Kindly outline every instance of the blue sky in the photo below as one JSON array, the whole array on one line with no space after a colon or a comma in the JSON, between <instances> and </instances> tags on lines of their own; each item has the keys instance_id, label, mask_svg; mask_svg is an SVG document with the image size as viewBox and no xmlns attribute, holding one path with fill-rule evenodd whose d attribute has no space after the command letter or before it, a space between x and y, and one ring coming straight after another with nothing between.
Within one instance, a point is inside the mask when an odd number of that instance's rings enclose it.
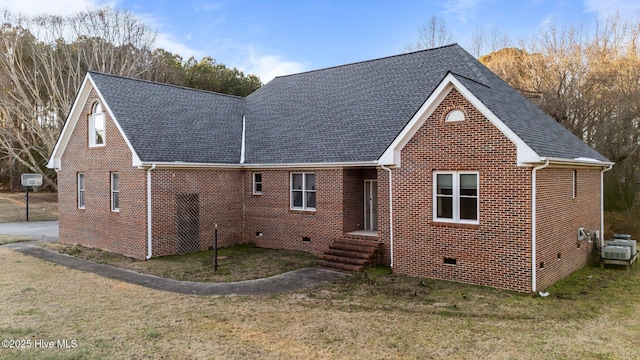
<instances>
[{"instance_id":1,"label":"blue sky","mask_svg":"<svg viewBox=\"0 0 640 360\"><path fill-rule=\"evenodd\" d=\"M139 16L158 32L157 46L179 54L184 58L210 56L230 67L236 67L245 72L257 74L266 82L275 76L322 68L397 54L417 40L419 28L433 16L443 19L455 42L467 47L470 43L471 34L480 26L486 32L497 31L506 35L517 45L518 40L531 36L542 26L549 23L561 25L586 23L593 24L597 19L617 11L627 15L640 16L640 0L470 0L414 1L386 0L349 1L329 0L304 1L210 0L106 0L0 0L0 7L28 14L42 13L43 9L51 13L63 14L107 5L128 10Z\"/></svg>"}]
</instances>

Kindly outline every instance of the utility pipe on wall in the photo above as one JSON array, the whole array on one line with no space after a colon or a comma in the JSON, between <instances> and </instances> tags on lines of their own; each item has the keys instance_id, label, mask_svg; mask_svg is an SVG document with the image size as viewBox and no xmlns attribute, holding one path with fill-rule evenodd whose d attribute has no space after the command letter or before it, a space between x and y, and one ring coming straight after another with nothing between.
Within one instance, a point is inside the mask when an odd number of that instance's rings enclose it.
<instances>
[{"instance_id":1,"label":"utility pipe on wall","mask_svg":"<svg viewBox=\"0 0 640 360\"><path fill-rule=\"evenodd\" d=\"M156 168L156 164L152 164L152 165L147 171L147 239L148 253L145 259L149 260L152 256L152 199L151 194L152 196L151 172Z\"/></svg>"},{"instance_id":2,"label":"utility pipe on wall","mask_svg":"<svg viewBox=\"0 0 640 360\"><path fill-rule=\"evenodd\" d=\"M608 168L602 170L600 175L600 235L599 233L600 241L600 249L604 248L604 180L604 172L608 171L612 169L613 164L609 164Z\"/></svg>"},{"instance_id":3,"label":"utility pipe on wall","mask_svg":"<svg viewBox=\"0 0 640 360\"><path fill-rule=\"evenodd\" d=\"M531 238L532 256L532 282L531 289L532 287L532 292L536 292L537 283L536 268L537 270L536 262L537 264L536 251L536 204L537 182L536 176L537 170L541 170L549 165L549 160L546 160L544 164L533 168L532 173L532 200L531 202L532 206L531 210L532 214L531 215L532 219L531 232L532 240Z\"/></svg>"},{"instance_id":4,"label":"utility pipe on wall","mask_svg":"<svg viewBox=\"0 0 640 360\"><path fill-rule=\"evenodd\" d=\"M393 204L392 200L393 196L392 185L392 170L384 165L381 165L381 168L388 171L389 181L388 180L389 186L389 222L390 244L390 266L393 270L394 258L394 243L393 220Z\"/></svg>"}]
</instances>

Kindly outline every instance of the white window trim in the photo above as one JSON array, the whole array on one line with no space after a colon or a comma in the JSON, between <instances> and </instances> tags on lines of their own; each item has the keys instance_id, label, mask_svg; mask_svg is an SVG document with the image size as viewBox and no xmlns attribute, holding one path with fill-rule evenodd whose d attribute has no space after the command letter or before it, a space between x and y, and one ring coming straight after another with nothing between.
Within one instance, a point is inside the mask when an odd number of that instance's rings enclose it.
<instances>
[{"instance_id":1,"label":"white window trim","mask_svg":"<svg viewBox=\"0 0 640 360\"><path fill-rule=\"evenodd\" d=\"M114 212L119 212L120 210L120 205L119 207L120 201L120 194L119 187L118 185L118 189L114 189L114 183L113 178L114 180L114 175L118 175L118 184L120 184L120 180L119 173L117 172L113 172L111 173L110 174L110 185L111 193L110 191L111 197L111 211ZM118 193L118 206L116 209L114 202L114 193Z\"/></svg>"},{"instance_id":2,"label":"white window trim","mask_svg":"<svg viewBox=\"0 0 640 360\"><path fill-rule=\"evenodd\" d=\"M86 178L84 173L77 173L77 203L78 209L85 209L86 201ZM82 176L82 188L80 179ZM80 202L81 198L82 200L82 205Z\"/></svg>"},{"instance_id":3,"label":"white window trim","mask_svg":"<svg viewBox=\"0 0 640 360\"><path fill-rule=\"evenodd\" d=\"M256 185L258 184L262 185L261 186L262 189L263 182L262 173L260 172L254 172L252 176L253 182L253 194L256 195L262 195L262 190L258 191ZM260 182L256 181L256 175L259 175L257 174L261 175L261 180Z\"/></svg>"},{"instance_id":4,"label":"white window trim","mask_svg":"<svg viewBox=\"0 0 640 360\"><path fill-rule=\"evenodd\" d=\"M106 122L105 117L100 104L96 103L92 108L92 113L89 117L88 124L88 146L91 148L102 147L106 146ZM95 125L96 119L101 119L104 127L103 132L103 139L102 144L96 144L96 134ZM100 112L94 112L98 104L100 107Z\"/></svg>"},{"instance_id":5,"label":"white window trim","mask_svg":"<svg viewBox=\"0 0 640 360\"><path fill-rule=\"evenodd\" d=\"M306 199L306 195L308 192L312 192L316 193L316 205L317 203L317 194L316 190L306 190L306 175L312 175L310 174L316 175L316 189L317 187L317 174L314 172L290 172L290 209L300 211L316 211L316 207L307 207L306 204L307 200ZM303 207L294 207L293 203L294 201L293 190L301 191L297 189L293 189L293 175L297 174L302 175L302 195Z\"/></svg>"},{"instance_id":6,"label":"white window trim","mask_svg":"<svg viewBox=\"0 0 640 360\"><path fill-rule=\"evenodd\" d=\"M445 118L445 122L456 122L463 121L465 120L465 116L464 112L458 109L454 109L450 111L449 111L446 116Z\"/></svg>"},{"instance_id":7,"label":"white window trim","mask_svg":"<svg viewBox=\"0 0 640 360\"><path fill-rule=\"evenodd\" d=\"M432 200L433 204L433 221L436 222L454 223L461 224L470 224L475 225L479 224L480 213L479 209L480 201L480 177L478 171L434 171L432 184L433 190L433 196ZM477 220L472 220L460 219L459 202L460 204L460 190L459 183L460 175L468 175L476 175L477 197L476 208ZM453 219L447 218L439 218L437 215L437 174L447 174L452 175L453 183Z\"/></svg>"}]
</instances>

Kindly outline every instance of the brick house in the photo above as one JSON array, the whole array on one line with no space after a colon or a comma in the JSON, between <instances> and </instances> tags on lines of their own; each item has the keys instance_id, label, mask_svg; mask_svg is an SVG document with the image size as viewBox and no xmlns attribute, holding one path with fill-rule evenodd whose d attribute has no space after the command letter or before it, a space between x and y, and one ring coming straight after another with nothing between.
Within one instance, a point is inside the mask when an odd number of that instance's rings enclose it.
<instances>
[{"instance_id":1,"label":"brick house","mask_svg":"<svg viewBox=\"0 0 640 360\"><path fill-rule=\"evenodd\" d=\"M220 245L250 242L262 247L301 250L322 254L343 237L352 239L350 245L379 244L380 260L401 274L450 280L528 292L545 288L587 263L593 243L577 240L578 227L602 231L602 174L613 164L563 128L456 44L437 48L277 78L245 98L237 97L91 72L87 74L48 165L58 171L61 241L100 248L141 259L210 248L217 223ZM336 256L323 256L324 265L331 265Z\"/></svg>"}]
</instances>

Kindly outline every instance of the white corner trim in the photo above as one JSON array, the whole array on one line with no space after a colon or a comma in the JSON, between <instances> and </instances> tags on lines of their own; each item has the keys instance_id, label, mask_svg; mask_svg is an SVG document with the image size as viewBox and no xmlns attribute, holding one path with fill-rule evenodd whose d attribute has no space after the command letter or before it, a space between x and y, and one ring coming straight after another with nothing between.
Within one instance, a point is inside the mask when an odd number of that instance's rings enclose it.
<instances>
[{"instance_id":1,"label":"white corner trim","mask_svg":"<svg viewBox=\"0 0 640 360\"><path fill-rule=\"evenodd\" d=\"M66 122L64 126L47 165L48 168L59 170L62 166L61 161L62 156L69 142L81 115L82 109L88 100L92 89L95 90L103 106L128 146L132 156L132 166L137 167L142 165L140 159L120 125L105 99L91 77L89 73L87 73L79 90Z\"/></svg>"},{"instance_id":2,"label":"white corner trim","mask_svg":"<svg viewBox=\"0 0 640 360\"><path fill-rule=\"evenodd\" d=\"M401 166L401 157L400 152L417 132L449 93L454 88L508 138L511 142L515 144L517 149L517 161L518 165L522 166L526 163L535 163L540 162L540 156L531 148L493 113L450 72L440 83L395 139L383 153L378 160L379 165Z\"/></svg>"},{"instance_id":3,"label":"white corner trim","mask_svg":"<svg viewBox=\"0 0 640 360\"><path fill-rule=\"evenodd\" d=\"M241 149L240 164L244 164L245 160L245 151L246 131L246 120L245 115L243 115L242 120L242 126L241 145Z\"/></svg>"}]
</instances>

